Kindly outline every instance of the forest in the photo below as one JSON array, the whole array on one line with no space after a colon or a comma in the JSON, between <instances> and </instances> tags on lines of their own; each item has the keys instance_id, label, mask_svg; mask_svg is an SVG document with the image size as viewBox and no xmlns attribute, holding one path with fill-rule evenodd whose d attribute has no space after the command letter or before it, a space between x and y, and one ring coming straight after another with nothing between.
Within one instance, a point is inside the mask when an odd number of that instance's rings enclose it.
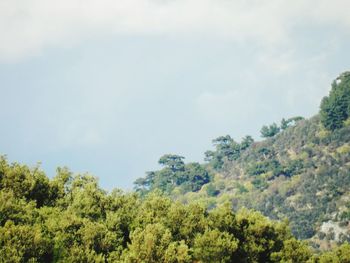
<instances>
[{"instance_id":1,"label":"forest","mask_svg":"<svg viewBox=\"0 0 350 263\"><path fill-rule=\"evenodd\" d=\"M308 120L298 116L280 120L280 124L275 123L261 127L262 141L256 141L248 134L238 143L229 134L213 139L213 149L204 153L205 163L186 163L183 156L175 154L164 154L159 160L160 170L147 172L145 176L135 180L135 192L125 192L118 189L108 192L99 187L97 178L89 174L76 174L65 167L58 168L55 177L49 178L39 165L32 167L16 162L10 163L4 155L0 159L0 262L204 262L234 262L241 263L276 262L343 263L350 262L350 227L350 73L344 72L334 81L330 93L321 101L319 113Z\"/></svg>"},{"instance_id":2,"label":"forest","mask_svg":"<svg viewBox=\"0 0 350 263\"><path fill-rule=\"evenodd\" d=\"M124 193L118 189L108 193L99 187L97 179L90 175L74 175L66 168L57 168L57 175L50 180L39 167L32 168L16 163L9 164L5 158L1 158L0 167L0 253L2 262L243 262L350 262L350 245L345 244L331 251L316 255L305 242L297 240L291 233L287 221L272 221L257 212L243 208L234 213L229 202L208 211L204 206L198 203L184 204L175 202L158 191L148 194L145 198L141 198L135 193Z\"/></svg>"}]
</instances>

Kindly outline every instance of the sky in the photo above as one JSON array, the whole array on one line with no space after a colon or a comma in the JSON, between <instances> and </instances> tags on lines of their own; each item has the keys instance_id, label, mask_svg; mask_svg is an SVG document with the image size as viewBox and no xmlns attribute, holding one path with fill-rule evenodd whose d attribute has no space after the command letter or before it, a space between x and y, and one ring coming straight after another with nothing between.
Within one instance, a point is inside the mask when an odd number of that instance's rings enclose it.
<instances>
[{"instance_id":1,"label":"sky","mask_svg":"<svg viewBox=\"0 0 350 263\"><path fill-rule=\"evenodd\" d=\"M144 176L145 172L159 168L157 161L162 154L171 153L185 156L187 162L203 162L204 152L212 148L211 140L219 136L229 134L237 141L248 134L258 140L262 125L278 122L284 117L301 116L310 117L318 113L320 100L329 93L331 83L342 71L349 70L350 18L350 0L296 0L292 1L270 0L66 0L57 1L37 0L0 0L0 154L5 154L10 162L15 161L33 166L40 162L43 170L51 177L55 175L57 167L67 166L75 173L89 173L97 176L102 187L108 190L115 188L131 189L136 178Z\"/></svg>"}]
</instances>

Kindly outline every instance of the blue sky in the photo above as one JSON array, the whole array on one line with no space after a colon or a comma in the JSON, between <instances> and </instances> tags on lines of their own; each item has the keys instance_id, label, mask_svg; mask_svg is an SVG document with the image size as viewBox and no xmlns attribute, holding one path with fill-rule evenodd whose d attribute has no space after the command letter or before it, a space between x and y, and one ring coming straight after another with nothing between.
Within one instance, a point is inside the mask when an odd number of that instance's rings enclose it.
<instances>
[{"instance_id":1,"label":"blue sky","mask_svg":"<svg viewBox=\"0 0 350 263\"><path fill-rule=\"evenodd\" d=\"M24 1L5 0L0 3L0 63L1 95L0 114L1 120L0 153L7 155L9 160L35 165L39 161L49 176L53 176L57 166L69 166L73 172L89 172L99 177L101 185L108 190L116 187L131 189L133 181L146 171L158 168L157 161L162 154L173 153L184 155L187 161L202 161L204 152L211 148L211 140L221 135L229 134L238 141L248 133L258 139L261 126L288 117L299 115L309 117L317 113L320 99L328 93L331 81L341 72L349 69L350 18L347 12L350 8L350 1L303 0L290 1L264 0L200 0L107 0L93 1L65 0L52 2L42 0Z\"/></svg>"}]
</instances>

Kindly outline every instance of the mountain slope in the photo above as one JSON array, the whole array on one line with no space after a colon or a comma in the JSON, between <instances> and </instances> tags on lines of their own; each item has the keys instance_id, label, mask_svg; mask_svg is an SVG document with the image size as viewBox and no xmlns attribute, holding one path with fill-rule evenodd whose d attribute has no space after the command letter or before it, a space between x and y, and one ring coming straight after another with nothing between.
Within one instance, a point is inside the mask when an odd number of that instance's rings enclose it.
<instances>
[{"instance_id":1,"label":"mountain slope","mask_svg":"<svg viewBox=\"0 0 350 263\"><path fill-rule=\"evenodd\" d=\"M151 172L141 181L136 182L137 190L142 194L159 189L176 199L186 203L195 200L204 204L210 208L227 201L231 202L234 209L245 207L251 208L261 212L272 219L288 219L294 235L301 239L310 239L316 248L327 249L333 245L350 241L350 94L350 72L344 72L333 82L330 94L322 100L320 114L306 120L300 117L291 118L287 120L283 119L280 126L273 124L262 128L261 133L265 140L256 143L250 136L244 137L240 143L236 142L228 135L217 138L213 142L215 149L205 153L207 163L195 166L202 168L194 170L188 169L194 164L184 164L182 156L170 155L173 160L178 160L176 166L183 168L179 170L172 169L173 164L165 163L165 167L159 171Z\"/></svg>"},{"instance_id":2,"label":"mountain slope","mask_svg":"<svg viewBox=\"0 0 350 263\"><path fill-rule=\"evenodd\" d=\"M212 182L202 187L201 191L194 193L188 193L184 196L178 195L173 190L173 197L186 202L194 199L206 202L210 207L230 199L234 208L246 207L255 209L274 219L288 218L294 234L301 239L310 238L318 233L320 237L324 236L320 229L323 223L331 221L335 224L333 228L340 226L341 231L332 237L331 232L327 238L342 242L349 239L350 235L347 227L349 222L350 192L350 126L331 132L324 130L321 125L319 115L307 120L303 120L272 138L260 142L254 143L242 153L238 159L225 162L224 167L213 176ZM213 191L214 188L215 196L210 196Z\"/></svg>"}]
</instances>

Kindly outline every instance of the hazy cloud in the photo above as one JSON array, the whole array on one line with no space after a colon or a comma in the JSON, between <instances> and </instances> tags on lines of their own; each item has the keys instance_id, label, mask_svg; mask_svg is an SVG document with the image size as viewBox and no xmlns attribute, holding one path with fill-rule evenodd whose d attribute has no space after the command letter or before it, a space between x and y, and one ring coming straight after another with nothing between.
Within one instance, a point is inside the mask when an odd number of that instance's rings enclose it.
<instances>
[{"instance_id":1,"label":"hazy cloud","mask_svg":"<svg viewBox=\"0 0 350 263\"><path fill-rule=\"evenodd\" d=\"M236 41L244 41L251 39L267 46L289 42L291 30L303 23L314 24L334 24L345 29L350 30L350 17L347 12L350 8L350 2L346 0L302 0L290 1L268 0L170 0L85 0L73 0L49 1L43 0L5 0L0 2L0 60L11 61L36 54L44 48L53 47L68 47L101 35L120 34L167 34L171 36L183 35L200 36L212 36L232 39Z\"/></svg>"}]
</instances>

